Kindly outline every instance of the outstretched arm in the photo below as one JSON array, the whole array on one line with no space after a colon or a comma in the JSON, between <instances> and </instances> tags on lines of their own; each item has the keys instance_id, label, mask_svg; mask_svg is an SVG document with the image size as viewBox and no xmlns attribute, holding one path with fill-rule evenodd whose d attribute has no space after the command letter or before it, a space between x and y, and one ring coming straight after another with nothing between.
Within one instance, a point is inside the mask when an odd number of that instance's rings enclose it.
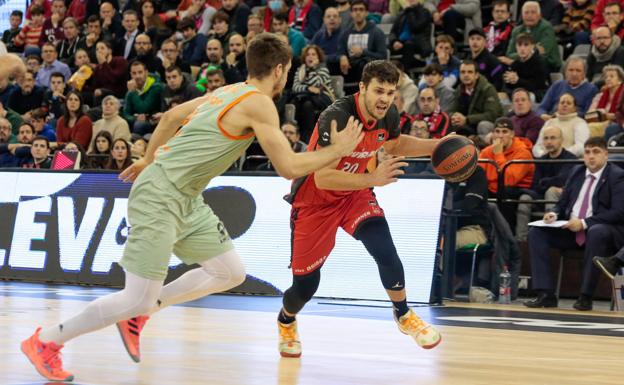
<instances>
[{"instance_id":1,"label":"outstretched arm","mask_svg":"<svg viewBox=\"0 0 624 385\"><path fill-rule=\"evenodd\" d=\"M399 156L414 157L429 156L432 154L433 150L439 141L439 139L422 139L407 135L401 135L395 139L387 141L384 145L386 152L392 155Z\"/></svg>"}]
</instances>

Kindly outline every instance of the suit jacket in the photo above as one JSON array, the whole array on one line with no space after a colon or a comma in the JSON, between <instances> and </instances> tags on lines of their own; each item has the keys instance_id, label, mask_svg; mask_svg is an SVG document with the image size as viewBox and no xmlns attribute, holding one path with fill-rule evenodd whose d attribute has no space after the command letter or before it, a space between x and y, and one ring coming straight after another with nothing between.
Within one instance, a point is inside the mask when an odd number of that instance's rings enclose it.
<instances>
[{"instance_id":1,"label":"suit jacket","mask_svg":"<svg viewBox=\"0 0 624 385\"><path fill-rule=\"evenodd\" d=\"M592 199L592 216L584 218L588 228L597 224L607 224L619 227L620 231L624 231L624 200L622 199L624 192L624 170L612 164L608 163L605 168L595 189ZM586 169L585 165L579 165L572 170L564 186L562 195L554 210L558 215L559 219L569 219L572 212L573 207L579 196L580 191L584 182Z\"/></svg>"}]
</instances>

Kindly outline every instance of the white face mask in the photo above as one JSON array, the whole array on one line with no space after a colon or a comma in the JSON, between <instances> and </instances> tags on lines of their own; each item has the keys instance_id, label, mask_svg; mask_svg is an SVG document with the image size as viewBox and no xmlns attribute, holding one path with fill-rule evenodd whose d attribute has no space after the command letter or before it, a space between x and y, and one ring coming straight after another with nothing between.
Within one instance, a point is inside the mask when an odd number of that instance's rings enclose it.
<instances>
[{"instance_id":1,"label":"white face mask","mask_svg":"<svg viewBox=\"0 0 624 385\"><path fill-rule=\"evenodd\" d=\"M279 11L282 7L283 3L282 0L269 0L268 3L269 8L273 11Z\"/></svg>"}]
</instances>

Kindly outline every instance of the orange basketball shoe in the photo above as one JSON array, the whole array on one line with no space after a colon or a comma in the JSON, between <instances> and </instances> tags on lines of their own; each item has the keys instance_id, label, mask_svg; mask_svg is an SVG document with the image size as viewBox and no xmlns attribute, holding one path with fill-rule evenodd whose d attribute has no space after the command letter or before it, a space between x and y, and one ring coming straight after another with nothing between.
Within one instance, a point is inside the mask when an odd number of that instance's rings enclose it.
<instances>
[{"instance_id":1,"label":"orange basketball shoe","mask_svg":"<svg viewBox=\"0 0 624 385\"><path fill-rule=\"evenodd\" d=\"M297 322L295 321L289 324L284 324L278 321L279 340L279 344L278 346L281 357L286 357L297 358L301 356L301 343L300 343L297 331Z\"/></svg>"},{"instance_id":2,"label":"orange basketball shoe","mask_svg":"<svg viewBox=\"0 0 624 385\"><path fill-rule=\"evenodd\" d=\"M140 362L140 333L150 316L138 316L127 320L121 321L116 324L125 347L132 360L135 362Z\"/></svg>"},{"instance_id":3,"label":"orange basketball shoe","mask_svg":"<svg viewBox=\"0 0 624 385\"><path fill-rule=\"evenodd\" d=\"M53 342L44 343L40 341L39 336L41 328L37 328L34 334L26 340L22 341L21 346L22 351L34 366L37 371L44 377L52 381L72 381L74 377L71 373L63 370L60 350L63 348L63 345L59 346Z\"/></svg>"},{"instance_id":4,"label":"orange basketball shoe","mask_svg":"<svg viewBox=\"0 0 624 385\"><path fill-rule=\"evenodd\" d=\"M423 321L410 309L408 312L397 320L395 319L401 332L414 338L418 345L425 349L431 349L438 345L441 341L441 335L433 326Z\"/></svg>"}]
</instances>

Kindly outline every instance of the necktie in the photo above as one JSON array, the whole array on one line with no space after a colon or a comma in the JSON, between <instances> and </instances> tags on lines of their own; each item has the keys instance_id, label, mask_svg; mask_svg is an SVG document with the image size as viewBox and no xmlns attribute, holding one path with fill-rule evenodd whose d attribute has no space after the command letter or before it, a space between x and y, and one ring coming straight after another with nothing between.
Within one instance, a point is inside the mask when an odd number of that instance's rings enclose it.
<instances>
[{"instance_id":1,"label":"necktie","mask_svg":"<svg viewBox=\"0 0 624 385\"><path fill-rule=\"evenodd\" d=\"M589 183L582 199L581 205L578 218L582 220L586 217L589 204L591 198L590 194L595 178L592 174L588 175ZM586 238L585 230L581 229L580 231L576 232L576 241L579 246L583 246L585 242Z\"/></svg>"}]
</instances>

